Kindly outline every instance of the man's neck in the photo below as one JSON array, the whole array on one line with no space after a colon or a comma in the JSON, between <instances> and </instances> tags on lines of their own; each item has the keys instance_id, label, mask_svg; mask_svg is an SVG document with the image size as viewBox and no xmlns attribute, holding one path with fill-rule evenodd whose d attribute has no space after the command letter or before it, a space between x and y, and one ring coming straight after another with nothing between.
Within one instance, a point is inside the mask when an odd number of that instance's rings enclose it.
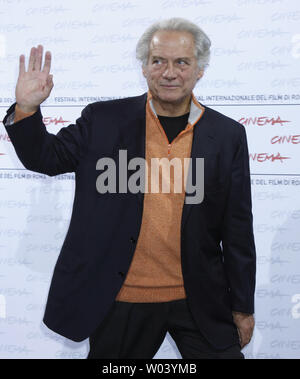
<instances>
[{"instance_id":1,"label":"man's neck","mask_svg":"<svg viewBox=\"0 0 300 379\"><path fill-rule=\"evenodd\" d=\"M178 104L162 102L157 100L153 97L152 100L153 105L157 114L161 116L175 117L183 115L189 112L190 110L190 105L191 97L185 99L182 103L178 103Z\"/></svg>"}]
</instances>

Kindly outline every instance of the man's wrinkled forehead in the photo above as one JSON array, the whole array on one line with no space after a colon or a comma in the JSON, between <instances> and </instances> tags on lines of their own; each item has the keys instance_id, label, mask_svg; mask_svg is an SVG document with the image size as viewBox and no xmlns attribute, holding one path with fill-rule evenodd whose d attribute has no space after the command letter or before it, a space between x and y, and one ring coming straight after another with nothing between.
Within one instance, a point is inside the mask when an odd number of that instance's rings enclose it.
<instances>
[{"instance_id":1,"label":"man's wrinkled forehead","mask_svg":"<svg viewBox=\"0 0 300 379\"><path fill-rule=\"evenodd\" d=\"M172 56L176 55L193 57L195 54L195 47L193 35L191 33L183 31L159 31L154 34L150 43L149 50L149 55L160 55L164 54Z\"/></svg>"}]
</instances>

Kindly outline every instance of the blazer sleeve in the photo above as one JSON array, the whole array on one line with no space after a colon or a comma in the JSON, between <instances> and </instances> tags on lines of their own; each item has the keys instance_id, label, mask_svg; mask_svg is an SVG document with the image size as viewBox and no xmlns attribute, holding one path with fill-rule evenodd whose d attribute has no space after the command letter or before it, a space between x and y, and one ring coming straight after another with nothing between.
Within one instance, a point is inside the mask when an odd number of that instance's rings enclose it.
<instances>
[{"instance_id":1,"label":"blazer sleeve","mask_svg":"<svg viewBox=\"0 0 300 379\"><path fill-rule=\"evenodd\" d=\"M9 137L15 149L17 155L26 169L52 176L75 171L80 160L86 153L91 131L91 106L89 105L83 109L81 115L76 121L76 123L62 128L56 135L48 132L43 122L40 106L36 113L17 122L11 125L8 123L9 117L14 112L15 104L13 104L8 110L3 122Z\"/></svg>"},{"instance_id":2,"label":"blazer sleeve","mask_svg":"<svg viewBox=\"0 0 300 379\"><path fill-rule=\"evenodd\" d=\"M233 311L251 314L254 314L254 300L256 269L256 254L253 230L253 217L252 212L251 189L248 148L246 134L244 126L238 124L239 140L232 164L231 179L228 201L226 205L225 216L223 220L222 233L222 244L225 270L228 278L232 309Z\"/></svg>"}]
</instances>

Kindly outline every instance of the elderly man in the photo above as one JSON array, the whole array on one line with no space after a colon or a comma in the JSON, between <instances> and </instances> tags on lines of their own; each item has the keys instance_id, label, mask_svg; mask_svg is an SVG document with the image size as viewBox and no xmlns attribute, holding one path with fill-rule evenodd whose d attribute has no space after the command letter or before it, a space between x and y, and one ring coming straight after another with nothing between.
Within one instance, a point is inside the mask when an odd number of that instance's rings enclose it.
<instances>
[{"instance_id":1,"label":"elderly man","mask_svg":"<svg viewBox=\"0 0 300 379\"><path fill-rule=\"evenodd\" d=\"M177 18L159 22L149 27L138 42L137 51L149 89L148 93L135 97L88 104L75 124L63 128L55 135L48 133L42 121L40 105L49 95L54 85L50 73L51 55L48 51L42 68L43 47L32 48L26 72L24 55L20 55L20 70L16 90L16 103L11 106L4 120L5 126L19 158L27 169L53 176L67 172L76 172L76 189L70 226L55 267L48 298L44 319L45 324L54 331L74 341L81 341L89 337L90 347L88 358L152 358L160 346L167 332L171 334L183 358L244 358L241 349L250 341L254 325L255 249L253 234L248 150L244 127L233 120L199 103L192 92L198 80L202 77L210 56L210 40L200 28L187 20ZM169 161L176 157L181 164L189 158L189 173L192 183L204 183L204 192L201 201L192 201L185 191L133 191L127 190L103 191L104 181L99 180L99 171L104 174L101 158L108 158L116 164L117 184L123 182L121 166L128 168L120 158L121 150L129 159L142 158L147 163L164 158ZM199 170L192 160L204 158L203 170ZM141 182L151 181L150 169ZM169 182L175 184L177 175L171 173ZM159 174L159 180L167 180L163 169Z\"/></svg>"}]
</instances>

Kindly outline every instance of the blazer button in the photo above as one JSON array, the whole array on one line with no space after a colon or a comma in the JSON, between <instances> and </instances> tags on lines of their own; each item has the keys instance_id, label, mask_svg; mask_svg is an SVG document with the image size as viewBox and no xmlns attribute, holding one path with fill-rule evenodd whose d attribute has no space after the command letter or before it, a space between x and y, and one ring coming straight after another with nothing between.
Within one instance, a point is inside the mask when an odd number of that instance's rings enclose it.
<instances>
[{"instance_id":1,"label":"blazer button","mask_svg":"<svg viewBox=\"0 0 300 379\"><path fill-rule=\"evenodd\" d=\"M118 272L118 273L122 278L124 275L124 273L122 272Z\"/></svg>"},{"instance_id":2,"label":"blazer button","mask_svg":"<svg viewBox=\"0 0 300 379\"><path fill-rule=\"evenodd\" d=\"M134 243L137 241L132 237L131 236L130 240L133 244Z\"/></svg>"}]
</instances>

